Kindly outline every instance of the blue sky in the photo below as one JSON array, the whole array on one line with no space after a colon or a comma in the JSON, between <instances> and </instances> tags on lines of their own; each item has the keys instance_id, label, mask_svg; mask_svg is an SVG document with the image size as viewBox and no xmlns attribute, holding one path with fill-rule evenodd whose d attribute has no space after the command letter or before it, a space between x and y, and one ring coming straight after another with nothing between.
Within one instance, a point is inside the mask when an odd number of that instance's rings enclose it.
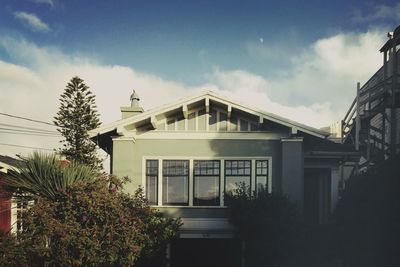
<instances>
[{"instance_id":1,"label":"blue sky","mask_svg":"<svg viewBox=\"0 0 400 267\"><path fill-rule=\"evenodd\" d=\"M0 12L0 99L2 103L0 111L51 121L58 107L58 98L68 80L74 75L80 75L96 94L100 113L104 122L119 119L119 106L126 105L133 87L137 90L146 109L204 89L210 89L263 109L319 128L341 118L354 97L356 81L364 82L379 68L382 61L378 50L386 40L386 32L394 29L400 23L400 3L393 1L215 1L153 1L3 0ZM37 141L39 145L46 141Z\"/></svg>"},{"instance_id":2,"label":"blue sky","mask_svg":"<svg viewBox=\"0 0 400 267\"><path fill-rule=\"evenodd\" d=\"M192 85L203 82L204 73L210 72L215 65L223 69L244 69L257 74L266 75L276 69L276 61L269 62L255 57L249 53L247 46L252 43L262 46L260 39L266 44L279 45L288 41L286 53L290 54L299 50L320 38L342 31L365 31L371 26L396 26L397 21L390 19L358 22L354 20L356 12L367 14L374 11L377 5L395 6L395 1L380 1L376 3L368 1L185 1L66 1L2 0L4 6L0 14L1 31L26 38L41 46L55 46L67 53L82 53L96 58L104 63L130 66L138 70L152 73L168 79L179 81ZM42 32L34 31L20 20L16 19L15 13L21 11L35 15L50 27L50 31ZM285 67L285 62L280 62L280 67Z\"/></svg>"}]
</instances>

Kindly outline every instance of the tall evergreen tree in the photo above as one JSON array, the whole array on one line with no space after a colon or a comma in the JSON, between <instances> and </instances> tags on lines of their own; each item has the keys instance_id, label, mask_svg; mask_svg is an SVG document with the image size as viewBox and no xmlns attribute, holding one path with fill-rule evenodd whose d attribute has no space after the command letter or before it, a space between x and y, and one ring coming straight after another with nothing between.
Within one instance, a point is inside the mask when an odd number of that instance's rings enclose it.
<instances>
[{"instance_id":1,"label":"tall evergreen tree","mask_svg":"<svg viewBox=\"0 0 400 267\"><path fill-rule=\"evenodd\" d=\"M60 151L67 159L98 168L102 167L101 161L96 154L96 144L91 141L87 132L100 126L99 116L95 102L95 95L91 92L89 87L85 84L83 80L76 76L71 79L60 98L60 106L59 110L54 118L55 125L58 126L58 130L65 139L60 142L64 144Z\"/></svg>"}]
</instances>

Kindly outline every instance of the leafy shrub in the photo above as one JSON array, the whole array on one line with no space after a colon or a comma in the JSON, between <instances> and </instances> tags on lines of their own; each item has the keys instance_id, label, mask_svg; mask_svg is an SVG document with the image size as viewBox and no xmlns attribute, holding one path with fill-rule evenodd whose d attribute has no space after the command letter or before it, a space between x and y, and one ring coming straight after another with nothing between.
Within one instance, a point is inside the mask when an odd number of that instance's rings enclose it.
<instances>
[{"instance_id":1,"label":"leafy shrub","mask_svg":"<svg viewBox=\"0 0 400 267\"><path fill-rule=\"evenodd\" d=\"M34 204L29 206L22 214L23 229L18 235L18 239L13 241L14 247L20 249L19 254L15 254L15 261L21 255L28 259L29 264L20 263L19 266L132 266L137 260L140 255L150 256L175 236L180 223L172 219L163 218L160 214L148 206L147 202L143 196L142 191L138 190L134 196L121 192L123 182L115 177L100 177L90 182L78 181L64 190L60 190L52 201L42 197L37 197ZM13 256L8 254L8 260Z\"/></svg>"},{"instance_id":2,"label":"leafy shrub","mask_svg":"<svg viewBox=\"0 0 400 267\"><path fill-rule=\"evenodd\" d=\"M280 266L293 259L301 231L301 221L295 204L291 203L287 197L276 194L271 194L263 190L255 194L251 195L248 189L242 183L234 196L230 198L231 222L238 228L238 237L245 241L246 247L246 261L248 266Z\"/></svg>"}]
</instances>

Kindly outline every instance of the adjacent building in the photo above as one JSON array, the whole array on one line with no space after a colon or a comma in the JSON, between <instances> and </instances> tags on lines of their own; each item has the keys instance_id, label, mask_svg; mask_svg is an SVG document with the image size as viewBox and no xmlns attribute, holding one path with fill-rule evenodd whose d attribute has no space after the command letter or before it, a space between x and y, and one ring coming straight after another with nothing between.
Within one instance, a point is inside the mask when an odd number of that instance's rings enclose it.
<instances>
[{"instance_id":1,"label":"adjacent building","mask_svg":"<svg viewBox=\"0 0 400 267\"><path fill-rule=\"evenodd\" d=\"M400 59L400 55L398 51L400 43L400 26L393 31L388 33L389 40L385 43L379 51L382 53L383 63L374 75L362 86L358 82L356 96L342 122L341 135L344 144L354 145L352 146L363 155L359 168L361 170L365 170L370 166L392 157L400 152Z\"/></svg>"}]
</instances>

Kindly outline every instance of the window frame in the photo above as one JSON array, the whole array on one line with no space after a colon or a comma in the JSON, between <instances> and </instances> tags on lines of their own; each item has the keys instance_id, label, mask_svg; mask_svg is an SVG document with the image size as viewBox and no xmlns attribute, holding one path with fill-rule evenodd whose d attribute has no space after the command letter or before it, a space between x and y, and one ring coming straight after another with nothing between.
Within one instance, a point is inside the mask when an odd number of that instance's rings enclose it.
<instances>
[{"instance_id":1,"label":"window frame","mask_svg":"<svg viewBox=\"0 0 400 267\"><path fill-rule=\"evenodd\" d=\"M217 159L209 159L211 160L203 159L193 159L193 173L192 177L193 181L193 193L192 195L193 199L192 206L196 207L201 206L209 206L211 207L220 206L221 200L221 172L222 164L221 160ZM201 162L218 162L219 166L218 171L219 169L218 180L218 191L216 203L218 204L214 205L196 205L195 200L195 187L196 189L195 178L198 177L207 177L214 176L216 177L218 175L202 175L200 174L196 175L195 170L195 163L196 161ZM207 167L206 170L208 169Z\"/></svg>"},{"instance_id":2,"label":"window frame","mask_svg":"<svg viewBox=\"0 0 400 267\"><path fill-rule=\"evenodd\" d=\"M188 208L227 208L228 204L225 199L225 189L226 185L225 172L225 162L232 160L247 160L251 162L250 181L251 191L254 192L255 188L256 173L255 168L256 164L256 160L264 160L268 161L268 192L272 193L273 173L273 156L256 156L252 157L248 156L242 157L233 156L229 157L217 156L218 157L200 156L146 156L142 156L142 169L141 173L142 179L141 186L145 188L146 179L145 170L146 166L145 164L146 160L159 160L158 191L158 203L150 206L165 208L171 207L175 208L177 207ZM220 161L220 171L219 188L220 204L216 206L197 206L193 204L194 190L194 160L216 160ZM163 179L163 175L161 167L164 160L184 160L189 161L188 187L189 203L185 205L171 205L162 203Z\"/></svg>"},{"instance_id":3,"label":"window frame","mask_svg":"<svg viewBox=\"0 0 400 267\"><path fill-rule=\"evenodd\" d=\"M190 186L190 160L184 159L165 159L161 161L162 166L161 173L162 177L161 182L162 186L161 193L161 202L162 206L189 206L190 204L190 194L189 190ZM164 202L164 176L165 178L164 169L164 163L167 161L175 161L175 162L179 161L183 162L187 162L187 176L186 174L187 180L187 190L186 188L187 196L187 201L186 203L182 202L178 203ZM168 175L168 177L183 177L186 175Z\"/></svg>"},{"instance_id":4,"label":"window frame","mask_svg":"<svg viewBox=\"0 0 400 267\"><path fill-rule=\"evenodd\" d=\"M232 161L230 162L237 161L235 162L244 161L242 162L249 161L250 163L249 170L250 170L248 175L249 179L249 186L250 194L252 191L252 182L253 178L252 167L253 159L246 159L242 158L244 159L228 159L224 160L224 191L223 189L224 195L224 205L225 207L227 203L225 201L225 196L227 196L226 186L227 176L235 177L246 176L245 174L241 175L237 174L236 175L228 174L226 172L227 168L226 165L227 161Z\"/></svg>"},{"instance_id":5,"label":"window frame","mask_svg":"<svg viewBox=\"0 0 400 267\"><path fill-rule=\"evenodd\" d=\"M158 204L158 200L159 196L158 191L159 193L159 160L150 159L146 159L145 162L145 185L144 183L145 190L144 190L146 198L149 204L152 205ZM155 194L156 198L155 202L150 202L148 199L148 189L147 185L148 177L151 176L156 177L155 185L156 185L155 191L156 190ZM152 162L152 161L157 163L156 170L157 170L156 174L148 173L148 168L149 168L153 168L150 166L148 167L147 164L148 162Z\"/></svg>"},{"instance_id":6,"label":"window frame","mask_svg":"<svg viewBox=\"0 0 400 267\"><path fill-rule=\"evenodd\" d=\"M270 176L269 169L269 164L270 166L269 160L260 159L256 159L258 160L255 160L255 193L258 194L258 182L257 178L260 177L266 177L266 184L264 185L265 187L265 191L266 189L268 193L270 190L269 191L270 184L269 186L270 181L269 176ZM265 175L261 174L258 174L257 172L259 168L257 166L257 162L264 162L262 161L266 161L266 173Z\"/></svg>"}]
</instances>

